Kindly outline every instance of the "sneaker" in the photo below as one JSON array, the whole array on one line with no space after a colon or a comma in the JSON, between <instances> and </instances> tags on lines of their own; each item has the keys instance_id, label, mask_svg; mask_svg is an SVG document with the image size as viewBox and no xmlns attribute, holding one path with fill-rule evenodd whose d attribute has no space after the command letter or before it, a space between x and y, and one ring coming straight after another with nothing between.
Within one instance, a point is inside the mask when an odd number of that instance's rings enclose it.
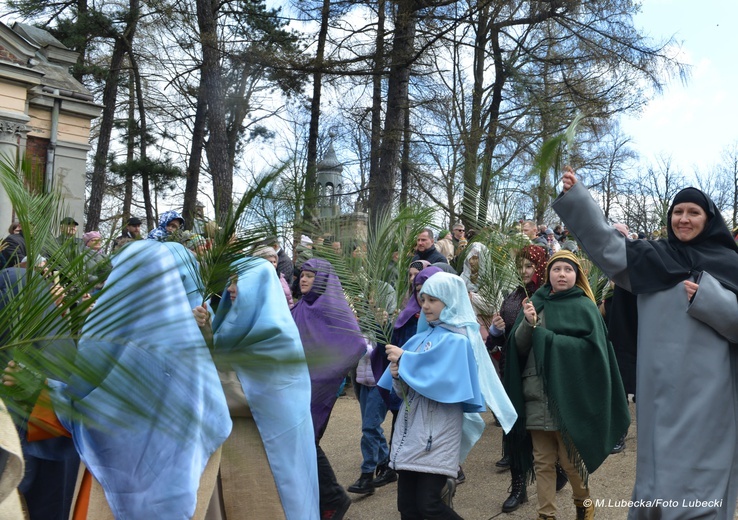
<instances>
[{"instance_id":1,"label":"sneaker","mask_svg":"<svg viewBox=\"0 0 738 520\"><path fill-rule=\"evenodd\" d=\"M344 495L340 502L334 506L332 505L327 509L321 511L321 520L342 520L349 508L352 502L350 497L344 493Z\"/></svg>"},{"instance_id":2,"label":"sneaker","mask_svg":"<svg viewBox=\"0 0 738 520\"><path fill-rule=\"evenodd\" d=\"M456 482L454 478L449 477L442 491L441 495L441 499L449 508L453 509L453 498L455 494L456 490Z\"/></svg>"},{"instance_id":3,"label":"sneaker","mask_svg":"<svg viewBox=\"0 0 738 520\"><path fill-rule=\"evenodd\" d=\"M455 482L457 486L465 482L466 478L463 470L461 466L459 466L459 469Z\"/></svg>"}]
</instances>

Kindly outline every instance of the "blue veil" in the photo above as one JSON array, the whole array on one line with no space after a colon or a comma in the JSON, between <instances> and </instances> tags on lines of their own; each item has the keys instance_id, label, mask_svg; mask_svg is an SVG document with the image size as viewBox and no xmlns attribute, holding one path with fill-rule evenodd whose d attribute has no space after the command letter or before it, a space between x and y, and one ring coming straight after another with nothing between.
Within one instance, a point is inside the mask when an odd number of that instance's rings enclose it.
<instances>
[{"instance_id":1,"label":"blue veil","mask_svg":"<svg viewBox=\"0 0 738 520\"><path fill-rule=\"evenodd\" d=\"M103 488L115 518L189 519L194 514L200 478L209 458L229 435L232 424L215 365L195 320L174 257L163 244L153 241L138 241L128 245L112 259L113 269L93 310L87 318L78 347L77 366L95 378L74 376L68 384L54 383L55 408L63 425L71 432L76 447L84 463Z\"/></svg>"},{"instance_id":2,"label":"blue veil","mask_svg":"<svg viewBox=\"0 0 738 520\"><path fill-rule=\"evenodd\" d=\"M310 378L299 333L288 307L277 273L271 264L263 259L250 258L235 264L233 270L238 276L238 295L233 302L225 291L213 323L216 360L219 366L229 364L236 372L262 438L287 520L317 520L319 513L317 467L317 459L311 414L311 391Z\"/></svg>"}]
</instances>

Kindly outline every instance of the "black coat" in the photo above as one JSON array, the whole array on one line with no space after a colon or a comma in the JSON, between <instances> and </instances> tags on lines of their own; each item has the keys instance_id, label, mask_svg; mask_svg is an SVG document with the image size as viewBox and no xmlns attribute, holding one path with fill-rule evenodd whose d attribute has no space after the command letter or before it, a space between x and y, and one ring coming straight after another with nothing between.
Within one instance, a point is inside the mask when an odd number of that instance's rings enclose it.
<instances>
[{"instance_id":1,"label":"black coat","mask_svg":"<svg viewBox=\"0 0 738 520\"><path fill-rule=\"evenodd\" d=\"M446 257L437 250L433 244L430 248L425 251L421 252L416 251L415 255L413 256L412 261L423 260L427 260L430 264L441 263L448 263Z\"/></svg>"},{"instance_id":2,"label":"black coat","mask_svg":"<svg viewBox=\"0 0 738 520\"><path fill-rule=\"evenodd\" d=\"M282 248L278 252L278 260L277 271L283 274L288 284L291 284L293 279L293 270L294 268L293 263L289 257Z\"/></svg>"}]
</instances>

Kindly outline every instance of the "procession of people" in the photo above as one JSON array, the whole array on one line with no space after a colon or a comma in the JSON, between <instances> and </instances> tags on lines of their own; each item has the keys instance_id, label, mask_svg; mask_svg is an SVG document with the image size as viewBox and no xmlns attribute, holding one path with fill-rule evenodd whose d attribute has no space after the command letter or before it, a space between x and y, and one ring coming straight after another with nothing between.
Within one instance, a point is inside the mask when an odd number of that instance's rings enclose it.
<instances>
[{"instance_id":1,"label":"procession of people","mask_svg":"<svg viewBox=\"0 0 738 520\"><path fill-rule=\"evenodd\" d=\"M629 519L734 519L738 495L738 269L738 247L714 203L702 191L689 187L675 195L668 212L666 237L658 241L631 238L609 223L572 168L565 168L562 192L551 205L564 225L551 226L524 220L507 247L457 221L444 233L425 227L409 239L415 246L381 266L387 279L366 280L360 295L349 294L349 270L367 254L367 244L355 244L353 256L305 234L293 263L277 237L262 239L231 256L211 295L206 252L216 239L187 231L187 223L176 210L162 213L157 227L141 235L141 219L130 218L123 233L108 244L97 230L76 238L77 221L62 219L59 236L37 258L27 258L26 247L34 232L14 222L4 243L0 276L0 313L33 312L41 337L3 350L3 398L0 404L0 510L9 520L156 519L232 520L237 519L337 520L347 517L353 498L372 495L379 486L396 485L398 519L461 519L452 499L466 477L463 466L481 437L490 421L502 428L504 452L495 469L509 471L509 497L488 515L515 511L535 493L537 520L560 519L557 493L568 484L578 520L595 519L598 490L589 478L623 442L631 420L627 395L637 393L637 463ZM358 401L361 464L355 484L341 485L321 444L338 397L352 386ZM588 278L595 265L618 290L614 300L597 293ZM622 338L607 327L630 327L627 367L622 365ZM1 334L4 344L19 335L11 319ZM382 429L389 411L392 429ZM64 269L77 265L82 275Z\"/></svg>"}]
</instances>

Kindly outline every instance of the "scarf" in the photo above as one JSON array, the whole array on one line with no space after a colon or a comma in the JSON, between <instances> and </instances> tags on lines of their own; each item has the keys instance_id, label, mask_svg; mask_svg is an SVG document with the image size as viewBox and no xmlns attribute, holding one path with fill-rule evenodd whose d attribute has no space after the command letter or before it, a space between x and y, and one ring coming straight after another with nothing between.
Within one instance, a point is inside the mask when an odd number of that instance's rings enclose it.
<instances>
[{"instance_id":1,"label":"scarf","mask_svg":"<svg viewBox=\"0 0 738 520\"><path fill-rule=\"evenodd\" d=\"M738 271L735 267L738 262L738 248L722 216L712 200L705 194L694 188L686 188L677 194L667 214L667 241L635 240L626 242L627 259L631 293L636 294L645 294L666 290L687 279L696 279L699 274L704 271L716 278L726 289L738 294ZM681 202L699 200L700 195L704 200L699 206L706 208L707 220L704 228L698 236L687 242L683 242L676 237L671 225L671 220L674 206Z\"/></svg>"},{"instance_id":2,"label":"scarf","mask_svg":"<svg viewBox=\"0 0 738 520\"><path fill-rule=\"evenodd\" d=\"M210 457L230 434L232 424L215 365L196 322L178 271L177 261L166 247L156 241L136 241L123 248L113 259L113 270L94 308L87 317L79 343L77 365L97 378L72 377L68 384L53 386L54 407L63 425L71 432L74 443L85 465L101 484L115 518L190 518L194 514L201 475Z\"/></svg>"},{"instance_id":3,"label":"scarf","mask_svg":"<svg viewBox=\"0 0 738 520\"><path fill-rule=\"evenodd\" d=\"M175 220L181 220L181 229L185 228L185 222L181 214L173 210L169 210L161 214L158 226L148 234L147 239L162 241L165 241L169 233L166 229L166 226L171 222Z\"/></svg>"},{"instance_id":4,"label":"scarf","mask_svg":"<svg viewBox=\"0 0 738 520\"><path fill-rule=\"evenodd\" d=\"M598 468L630 424L630 417L626 398L612 346L608 340L606 328L597 308L580 287L576 286L566 291L552 293L550 285L546 284L531 297L537 313L545 312L545 326L533 329L532 348L551 412L563 439L570 459L586 483L589 475ZM523 395L522 373L527 360L513 354L517 352L515 333L525 316L521 312L509 337L509 348L504 375L505 388L518 413L519 418L512 430L504 439L504 453L511 456L511 464L528 480L533 478L533 457L530 436L526 433L525 402Z\"/></svg>"},{"instance_id":5,"label":"scarf","mask_svg":"<svg viewBox=\"0 0 738 520\"><path fill-rule=\"evenodd\" d=\"M298 330L290 314L276 271L270 262L260 259L248 258L233 265L233 272L238 274L238 294L234 302L226 291L214 319L214 355L219 365L230 366L237 374L262 439L287 520L316 518L318 514L318 486L314 434L310 410L310 378Z\"/></svg>"},{"instance_id":6,"label":"scarf","mask_svg":"<svg viewBox=\"0 0 738 520\"><path fill-rule=\"evenodd\" d=\"M478 376L480 388L485 404L491 409L502 426L503 430L507 432L514 424L517 416L507 396L485 347L479 331L479 326L463 281L459 276L446 273L438 273L427 281L420 292L439 298L446 306L440 314L440 320L443 325L463 330L465 335L469 338L478 368ZM418 333L424 332L429 326L424 314L421 314L418 325Z\"/></svg>"},{"instance_id":7,"label":"scarf","mask_svg":"<svg viewBox=\"0 0 738 520\"><path fill-rule=\"evenodd\" d=\"M399 329L405 325L411 318L419 314L421 309L417 299L417 287L423 285L428 278L434 274L442 272L440 268L432 266L425 266L416 276L411 288L407 303L396 319L394 326L395 329Z\"/></svg>"},{"instance_id":8,"label":"scarf","mask_svg":"<svg viewBox=\"0 0 738 520\"><path fill-rule=\"evenodd\" d=\"M311 408L316 440L320 439L326 428L331 411L336 401L340 384L350 370L366 352L365 342L355 317L345 298L341 283L332 266L327 260L314 258L307 261L302 265L302 270L314 272L315 277L312 289L296 303L291 312L298 329L308 363L312 388Z\"/></svg>"}]
</instances>

